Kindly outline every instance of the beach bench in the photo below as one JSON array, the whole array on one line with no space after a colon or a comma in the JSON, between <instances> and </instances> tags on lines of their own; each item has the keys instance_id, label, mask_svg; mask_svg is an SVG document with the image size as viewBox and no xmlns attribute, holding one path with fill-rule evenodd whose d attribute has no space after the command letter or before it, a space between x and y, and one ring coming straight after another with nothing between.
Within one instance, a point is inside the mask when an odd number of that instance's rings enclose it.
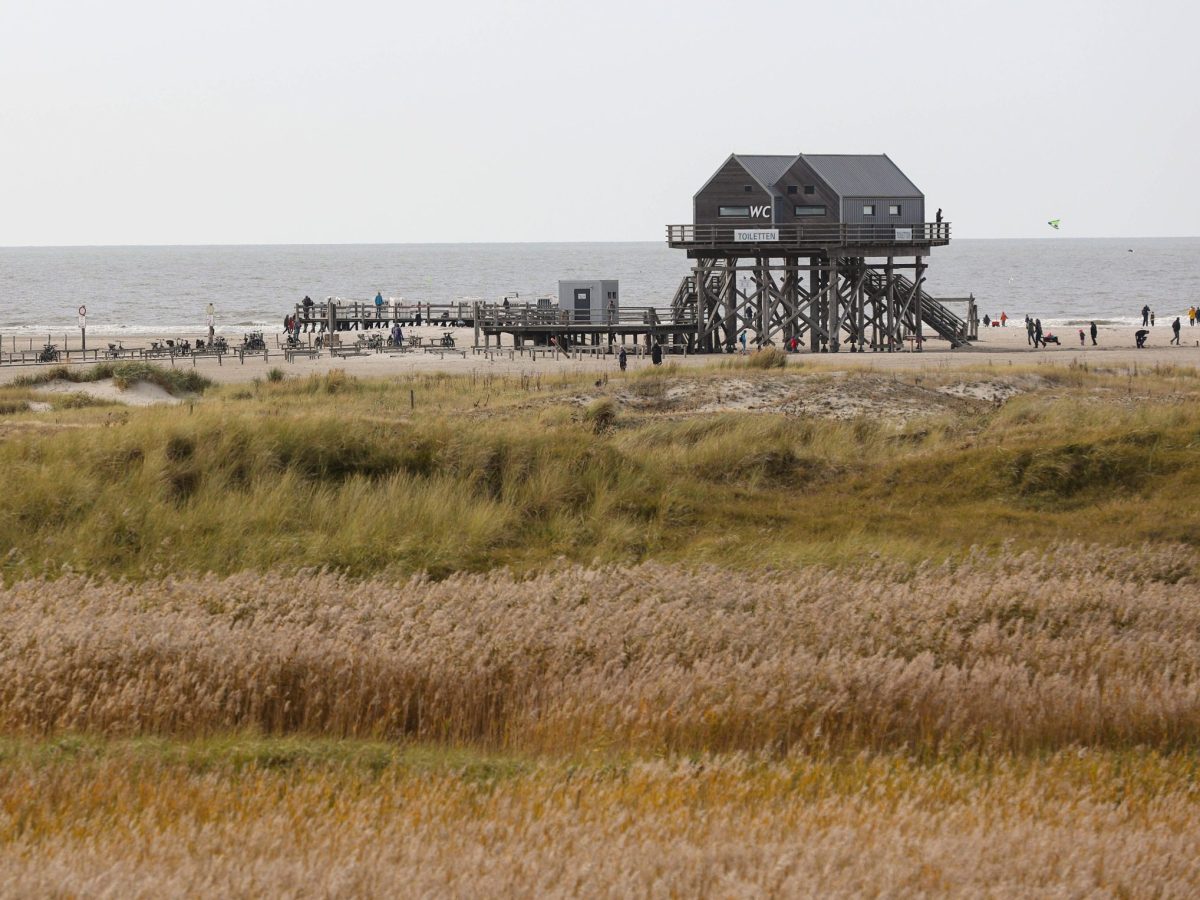
<instances>
[{"instance_id":1,"label":"beach bench","mask_svg":"<svg viewBox=\"0 0 1200 900\"><path fill-rule=\"evenodd\" d=\"M286 362L294 362L296 357L300 356L311 359L319 359L321 354L320 349L313 347L294 347L284 349L284 354Z\"/></svg>"},{"instance_id":2,"label":"beach bench","mask_svg":"<svg viewBox=\"0 0 1200 900\"><path fill-rule=\"evenodd\" d=\"M330 351L331 356L341 358L345 358L353 356L363 356L370 355L366 351L356 346L333 347Z\"/></svg>"}]
</instances>

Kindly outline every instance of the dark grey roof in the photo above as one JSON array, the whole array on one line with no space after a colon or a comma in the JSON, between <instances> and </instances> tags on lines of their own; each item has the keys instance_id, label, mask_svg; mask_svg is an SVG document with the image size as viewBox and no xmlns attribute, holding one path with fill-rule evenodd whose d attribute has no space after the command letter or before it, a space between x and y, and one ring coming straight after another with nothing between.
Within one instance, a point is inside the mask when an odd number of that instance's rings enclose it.
<instances>
[{"instance_id":1,"label":"dark grey roof","mask_svg":"<svg viewBox=\"0 0 1200 900\"><path fill-rule=\"evenodd\" d=\"M778 197L779 193L775 188L775 184L780 180L796 159L795 155L788 156L780 155L749 155L735 154L735 158L739 161L749 174L771 193Z\"/></svg>"},{"instance_id":2,"label":"dark grey roof","mask_svg":"<svg viewBox=\"0 0 1200 900\"><path fill-rule=\"evenodd\" d=\"M886 155L823 155L801 154L803 158L819 176L842 197L923 197L922 193Z\"/></svg>"}]
</instances>

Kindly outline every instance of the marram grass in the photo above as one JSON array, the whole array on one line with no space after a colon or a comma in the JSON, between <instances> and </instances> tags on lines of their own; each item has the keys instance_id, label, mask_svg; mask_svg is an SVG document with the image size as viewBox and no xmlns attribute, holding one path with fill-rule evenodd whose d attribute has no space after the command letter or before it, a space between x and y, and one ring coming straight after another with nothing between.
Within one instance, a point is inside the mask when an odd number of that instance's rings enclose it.
<instances>
[{"instance_id":1,"label":"marram grass","mask_svg":"<svg viewBox=\"0 0 1200 900\"><path fill-rule=\"evenodd\" d=\"M421 376L407 381L365 382L339 374L224 389L217 397L171 409L58 411L52 425L30 413L4 417L13 430L0 433L0 466L7 478L0 514L0 571L5 579L70 571L146 578L162 574L324 567L359 575L481 571L502 565L532 571L562 558L587 564L646 560L717 561L740 568L815 562L847 564L875 556L911 561L960 557L974 546L1031 548L1052 541L1083 539L1116 547L1138 542L1200 544L1200 395L1189 393L1196 380L1146 374L1138 379L1073 372L1037 376L1042 387L1001 407L976 402L911 420L866 416L845 421L759 412L672 413L677 392L730 376L722 372L647 372L597 386L580 379ZM735 376L739 391L756 384L828 385L832 376L746 371Z\"/></svg>"}]
</instances>

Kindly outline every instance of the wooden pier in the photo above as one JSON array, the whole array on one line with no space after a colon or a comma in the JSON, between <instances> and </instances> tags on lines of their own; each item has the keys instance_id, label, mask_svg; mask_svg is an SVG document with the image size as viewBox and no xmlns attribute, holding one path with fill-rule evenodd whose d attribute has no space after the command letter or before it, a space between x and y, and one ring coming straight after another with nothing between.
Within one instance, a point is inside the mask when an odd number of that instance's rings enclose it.
<instances>
[{"instance_id":1,"label":"wooden pier","mask_svg":"<svg viewBox=\"0 0 1200 900\"><path fill-rule=\"evenodd\" d=\"M406 327L420 326L473 327L476 301L466 300L440 304L419 302L388 301L378 306L371 300L334 300L308 304L300 303L295 306L294 314L301 333L313 333L389 329L395 325Z\"/></svg>"},{"instance_id":2,"label":"wooden pier","mask_svg":"<svg viewBox=\"0 0 1200 900\"><path fill-rule=\"evenodd\" d=\"M586 346L609 348L628 342L650 346L656 343L667 349L686 349L688 336L696 332L695 312L653 307L623 307L594 314L561 309L557 305L477 303L474 315L475 346L489 349L494 338L496 348L501 346L502 335L508 335L514 348L519 351L527 346L553 346L564 352Z\"/></svg>"}]
</instances>

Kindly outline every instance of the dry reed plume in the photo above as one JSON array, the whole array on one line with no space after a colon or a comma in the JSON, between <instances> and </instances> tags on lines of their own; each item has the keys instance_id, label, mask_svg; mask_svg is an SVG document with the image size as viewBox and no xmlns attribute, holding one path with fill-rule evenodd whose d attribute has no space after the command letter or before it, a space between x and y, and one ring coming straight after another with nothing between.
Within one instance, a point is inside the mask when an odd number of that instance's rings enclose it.
<instances>
[{"instance_id":1,"label":"dry reed plume","mask_svg":"<svg viewBox=\"0 0 1200 900\"><path fill-rule=\"evenodd\" d=\"M1046 759L979 759L923 764L889 755L830 760L793 759L770 763L740 757L606 765L543 763L507 774L478 766L415 768L390 763L381 769L300 763L291 769L192 767L125 756L119 751L96 760L10 762L0 774L0 864L7 894L26 896L313 896L893 896L897 895L1191 897L1200 892L1200 810L1194 789L1195 757L1066 752Z\"/></svg>"},{"instance_id":2,"label":"dry reed plume","mask_svg":"<svg viewBox=\"0 0 1200 900\"><path fill-rule=\"evenodd\" d=\"M1043 555L972 559L959 566L912 569L883 563L840 572L812 568L750 576L713 568L692 571L653 563L635 567L564 568L521 581L505 573L395 582L309 574L166 579L137 585L93 583L75 578L19 583L0 592L0 732L200 735L239 730L478 743L527 751L575 752L585 748L648 751L910 750L930 754L970 748L1022 751L1069 746L1187 748L1200 740L1200 612L1187 549L1146 549L1115 554L1072 544Z\"/></svg>"}]
</instances>

